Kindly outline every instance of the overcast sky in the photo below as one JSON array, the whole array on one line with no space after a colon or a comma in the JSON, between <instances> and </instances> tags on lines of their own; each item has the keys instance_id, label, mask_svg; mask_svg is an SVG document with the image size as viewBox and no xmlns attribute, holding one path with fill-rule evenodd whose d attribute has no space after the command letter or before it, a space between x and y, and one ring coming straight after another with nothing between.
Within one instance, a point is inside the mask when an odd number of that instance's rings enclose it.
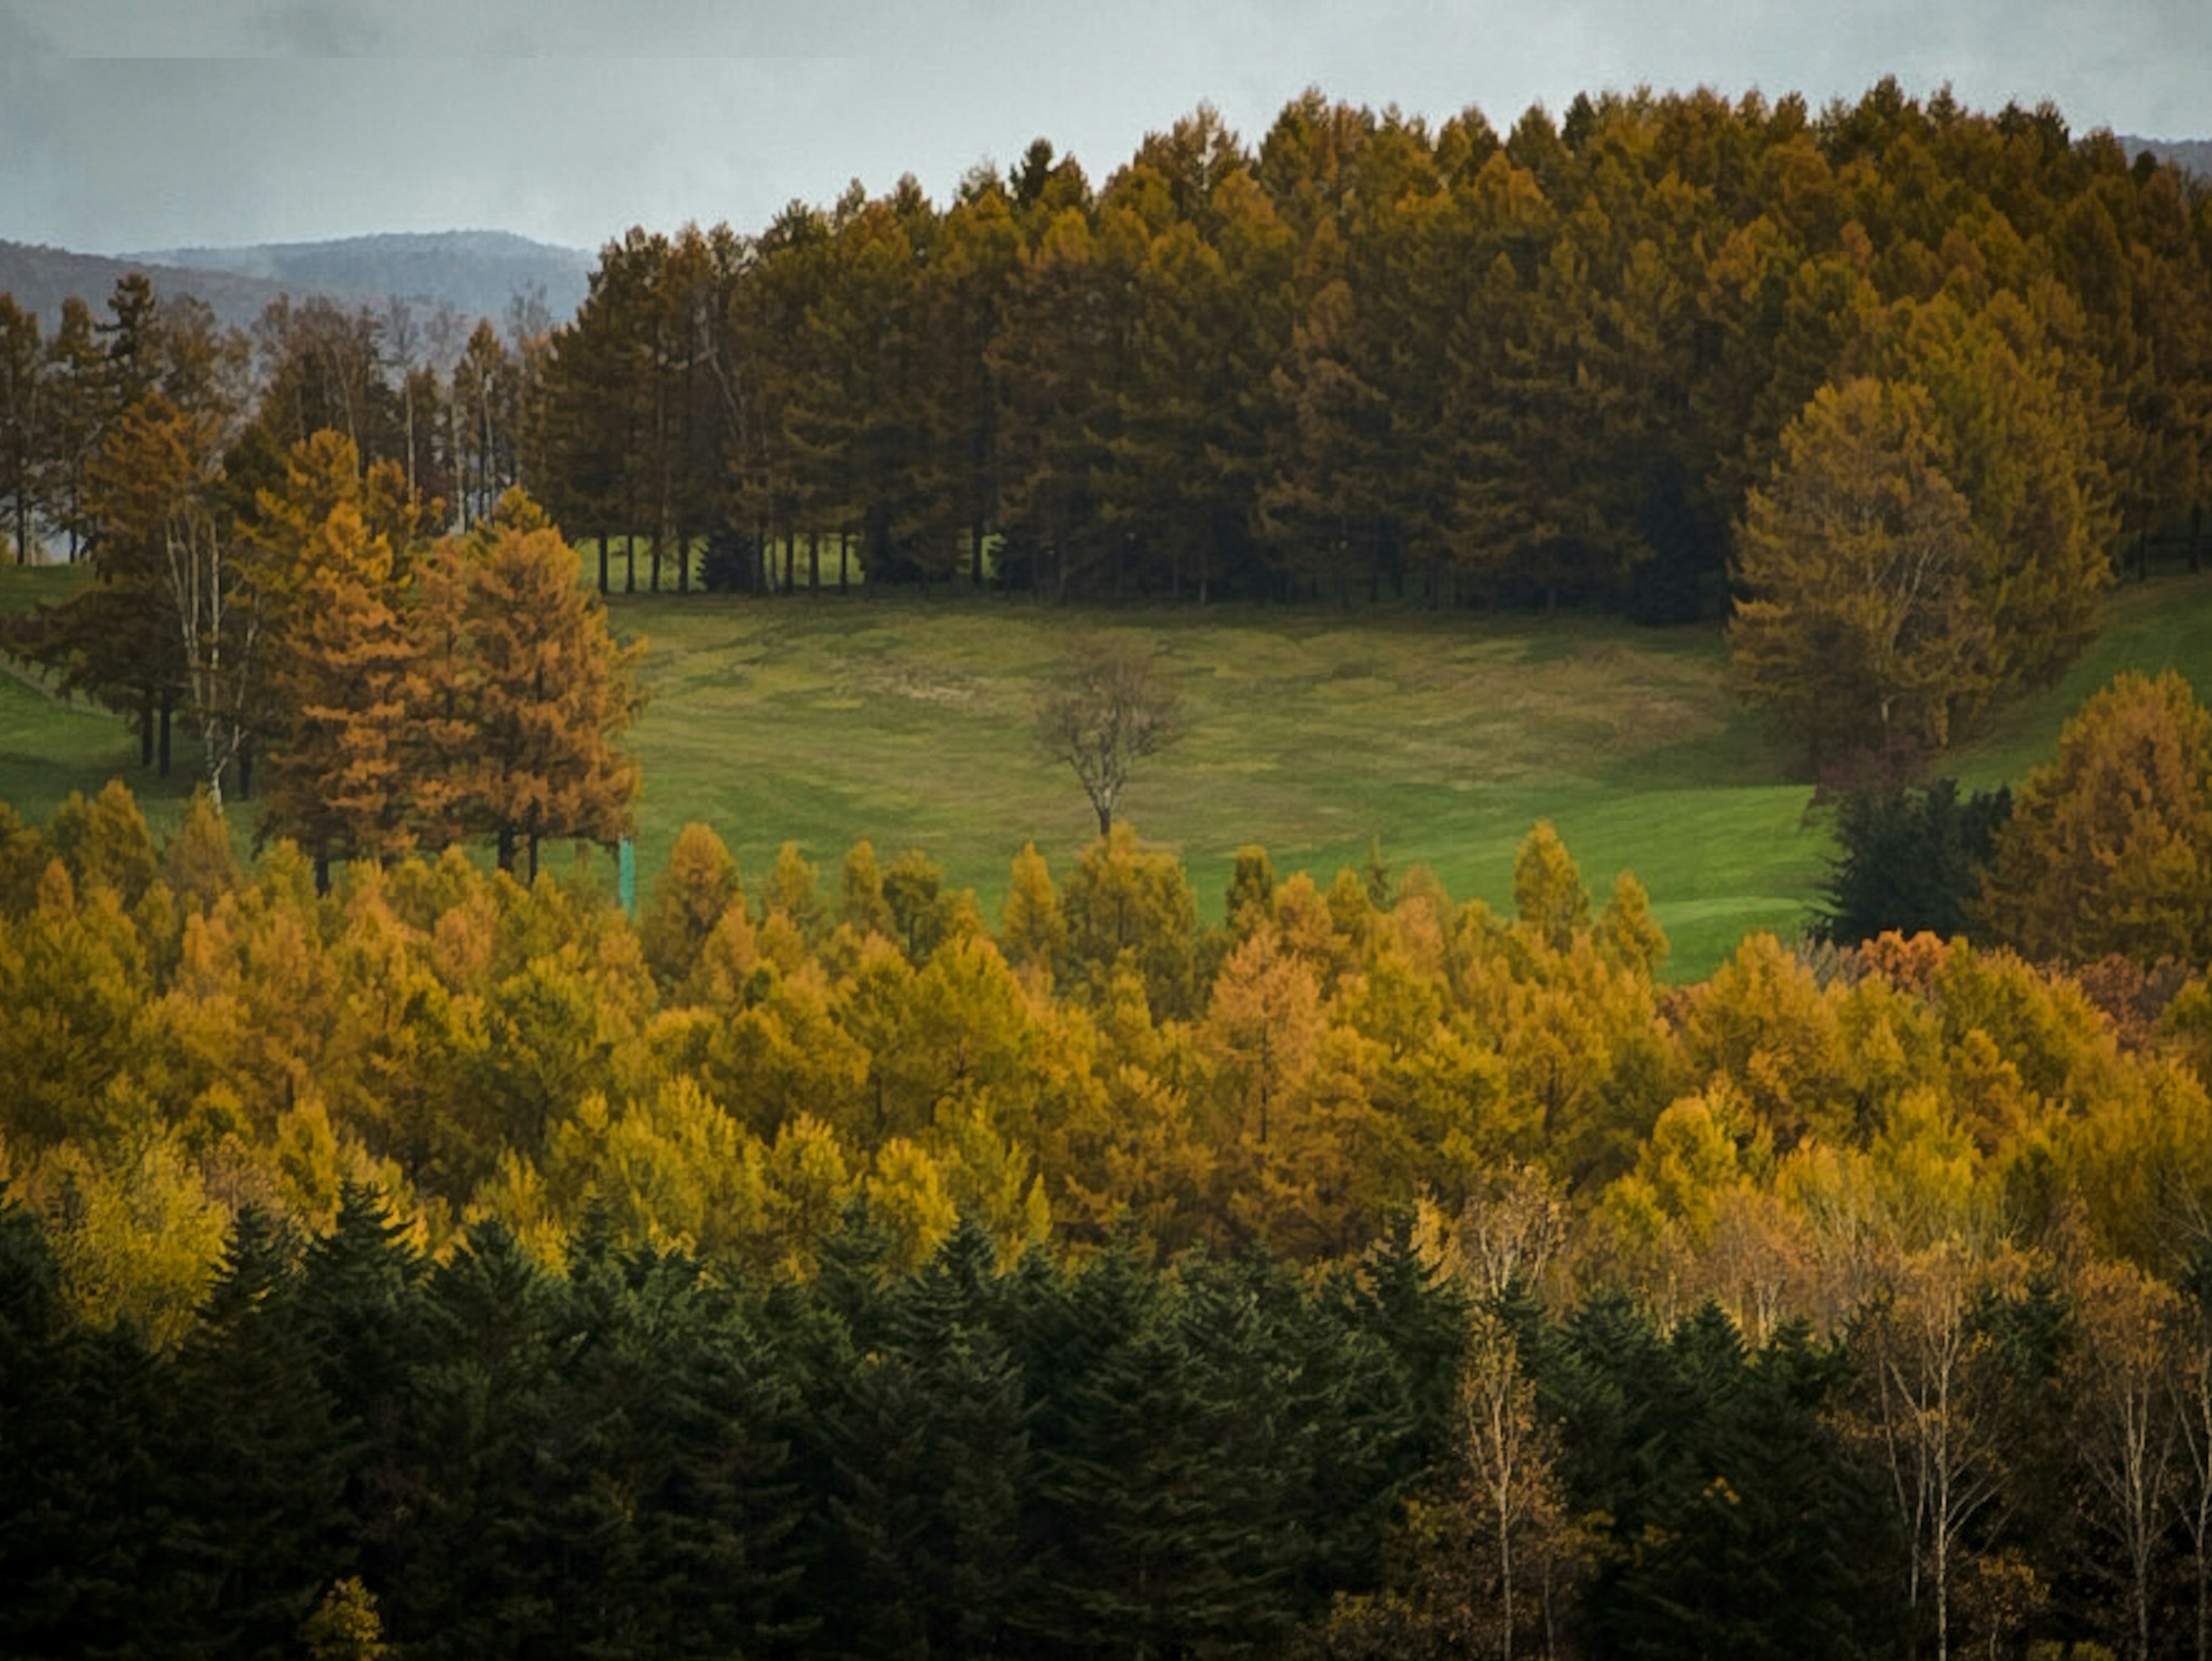
<instances>
[{"instance_id":1,"label":"overcast sky","mask_svg":"<svg viewBox=\"0 0 2212 1661\"><path fill-rule=\"evenodd\" d=\"M1886 72L1922 95L1944 83L1977 108L2054 98L2073 125L2172 138L2212 136L2212 0L1720 0L1704 5L1628 0L0 0L0 237L107 253L185 244L315 239L386 230L494 227L590 249L632 223L671 229L689 218L756 229L788 199L828 200L855 176L878 191L909 170L940 197L978 161L1010 161L1042 134L1103 179L1145 134L1209 100L1255 143L1284 102L1310 84L1335 97L1441 117L1478 104L1501 131L1532 101L1560 110L1577 90L1691 88L1853 98Z\"/></svg>"}]
</instances>

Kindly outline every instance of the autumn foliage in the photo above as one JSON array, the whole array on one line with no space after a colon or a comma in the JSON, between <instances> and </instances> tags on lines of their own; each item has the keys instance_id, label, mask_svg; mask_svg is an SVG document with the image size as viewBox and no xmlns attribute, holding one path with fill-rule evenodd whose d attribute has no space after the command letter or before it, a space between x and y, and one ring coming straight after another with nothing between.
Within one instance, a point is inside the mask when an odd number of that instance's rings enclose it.
<instances>
[{"instance_id":1,"label":"autumn foliage","mask_svg":"<svg viewBox=\"0 0 2212 1661\"><path fill-rule=\"evenodd\" d=\"M2186 1359L2197 1219L2212 1204L2212 1117L2184 988L2172 1024L2116 1026L2074 983L2004 952L1920 937L1803 955L1759 937L1701 985L1655 980L1664 944L1632 878L1595 908L1559 838L1540 827L1522 852L1512 915L1451 900L1424 871L1278 879L1247 850L1232 917L1201 928L1181 867L1120 827L1058 877L1025 850L1000 937L921 855L848 857L840 901L793 849L750 886L706 827L688 829L639 929L589 887L483 872L459 855L352 863L326 895L289 842L240 871L203 807L161 847L118 785L39 827L0 826L0 1069L17 1082L0 1118L10 1200L41 1222L58 1312L182 1357L214 1343L248 1228L358 1233L371 1187L432 1282L460 1297L463 1275L584 1276L607 1250L642 1251L729 1283L838 1288L862 1215L879 1276L1028 1276L1022 1261L1182 1263L1189 1286L1256 1249L1328 1276L1399 1230L1430 1280L1498 1312L1394 1385L1421 1401L1421 1499L1327 1581L1367 1601L1239 1603L1227 1585L1158 1588L1157 1622L1293 1622L1346 1654L1606 1627L1645 1596L1674 1599L1726 1542L1686 1489L1638 1489L1701 1547L1628 1569L1605 1543L1628 1528L1587 1369L1627 1369L1629 1412L1662 1375L1771 1415L1815 1466L1766 1465L1691 1439L1668 1457L1725 1472L1747 1505L1817 1492L1833 1528L1860 1531L1862 1585L1808 1561L1804 1585L1952 1636L2029 1630L1994 1589L2016 1569L2045 1600L2073 1597L2063 1562L2087 1547L2045 1509L2077 1482L2134 1626L2175 1596L2180 1488L2142 1488L2125 1464L2143 1367L2121 1345ZM2095 1351L2027 1350L2073 1286L2120 1274L2152 1290L2100 1299ZM1784 1616L1713 1590L1685 1634ZM2044 1448L2021 1440L2021 1415L2063 1410L2078 1429Z\"/></svg>"}]
</instances>

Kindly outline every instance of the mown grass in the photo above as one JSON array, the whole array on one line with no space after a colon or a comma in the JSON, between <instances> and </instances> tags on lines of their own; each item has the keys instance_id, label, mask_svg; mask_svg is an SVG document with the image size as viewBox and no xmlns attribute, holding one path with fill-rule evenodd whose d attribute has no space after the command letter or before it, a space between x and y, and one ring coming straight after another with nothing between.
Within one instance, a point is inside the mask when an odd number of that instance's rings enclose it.
<instances>
[{"instance_id":1,"label":"mown grass","mask_svg":"<svg viewBox=\"0 0 2212 1661\"><path fill-rule=\"evenodd\" d=\"M647 772L646 860L690 816L713 822L749 870L761 870L786 836L825 864L863 834L887 855L919 846L994 905L1013 852L1032 838L1063 869L1091 834L1089 809L1072 775L1037 754L1030 740L1033 704L1071 630L1087 627L1135 633L1162 652L1183 688L1188 737L1139 769L1121 810L1144 835L1183 857L1207 906L1216 906L1237 847L1262 842L1283 873L1361 863L1373 838L1395 869L1425 862L1454 889L1508 903L1513 850L1537 817L1553 818L1601 892L1616 870L1632 866L1650 887L1686 969L1701 971L1750 928L1794 928L1826 852L1824 830L1804 821L1808 791L1728 694L1721 646L1712 633L1650 633L1590 619L1492 621L1391 610L1345 614L1243 609L1054 612L1013 602L930 600L616 603L617 623L648 637L646 676L655 697L638 743Z\"/></svg>"},{"instance_id":2,"label":"mown grass","mask_svg":"<svg viewBox=\"0 0 2212 1661\"><path fill-rule=\"evenodd\" d=\"M1752 930L1798 931L1826 868L1831 834L1795 756L1734 700L1717 630L1646 630L1612 620L1233 607L1066 611L940 591L928 597L615 597L617 631L647 641L643 673L653 699L634 739L647 779L638 854L647 883L684 822L711 822L752 876L764 874L782 840L795 840L831 884L846 847L866 835L885 858L920 846L996 912L1013 852L1032 839L1064 872L1092 834L1091 813L1072 775L1036 753L1030 738L1033 702L1072 630L1129 631L1158 647L1182 683L1189 732L1181 745L1141 765L1122 809L1147 840L1181 855L1212 915L1239 846L1265 844L1280 873L1308 869L1322 882L1378 839L1393 869L1428 864L1455 893L1509 906L1513 851L1536 818L1556 823L1601 900L1616 870L1635 870L1674 943L1676 976L1703 974ZM2212 579L2168 578L2115 597L2105 635L2063 682L2014 706L1949 768L1975 784L2014 778L2047 754L2066 713L2119 668L2175 666L2212 691ZM119 773L165 818L191 779L187 748L166 793L137 770L136 745L116 718L57 705L13 679L0 679L0 795L42 816L68 791ZM0 610L64 591L71 573L0 573Z\"/></svg>"}]
</instances>

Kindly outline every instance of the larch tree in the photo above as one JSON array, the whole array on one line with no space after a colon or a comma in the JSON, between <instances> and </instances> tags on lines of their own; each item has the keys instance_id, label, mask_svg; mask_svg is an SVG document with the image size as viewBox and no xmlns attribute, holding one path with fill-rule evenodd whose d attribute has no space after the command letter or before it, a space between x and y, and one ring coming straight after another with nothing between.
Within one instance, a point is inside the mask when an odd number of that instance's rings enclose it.
<instances>
[{"instance_id":1,"label":"larch tree","mask_svg":"<svg viewBox=\"0 0 2212 1661\"><path fill-rule=\"evenodd\" d=\"M1039 985L1049 988L1055 967L1066 950L1069 930L1047 863L1030 840L1015 857L998 937L1001 949L1018 969L1030 971Z\"/></svg>"},{"instance_id":2,"label":"larch tree","mask_svg":"<svg viewBox=\"0 0 2212 1661\"><path fill-rule=\"evenodd\" d=\"M2069 666L2097 632L2102 595L2112 579L2108 549L2117 522L2084 396L2073 384L2080 371L2047 337L2052 331L2008 291L1974 308L1949 293L1904 313L1888 356L1928 394L1929 416L1940 445L1943 472L1967 503L1978 554L1973 582L1978 606L1990 626L1989 667L1995 691L2046 684Z\"/></svg>"},{"instance_id":3,"label":"larch tree","mask_svg":"<svg viewBox=\"0 0 2212 1661\"><path fill-rule=\"evenodd\" d=\"M1748 698L1770 708L1821 758L1857 749L1942 749L1959 720L1977 707L1990 686L1990 627L1972 589L1978 560L1969 505L1942 472L1927 397L1915 386L1860 378L1823 388L1783 435L1783 453L1766 487L1751 491L1737 539L1736 579L1744 594L1729 630L1737 679Z\"/></svg>"},{"instance_id":4,"label":"larch tree","mask_svg":"<svg viewBox=\"0 0 2212 1661\"><path fill-rule=\"evenodd\" d=\"M43 416L44 367L38 315L18 306L12 294L0 293L0 515L5 515L0 552L11 543L16 564L29 561L41 505L40 498L47 443Z\"/></svg>"},{"instance_id":5,"label":"larch tree","mask_svg":"<svg viewBox=\"0 0 2212 1661\"><path fill-rule=\"evenodd\" d=\"M424 609L431 640L425 669L427 700L453 749L452 814L462 826L492 834L501 868L511 870L523 851L534 881L540 842L548 839L611 841L629 830L640 781L636 762L616 744L641 706L632 678L637 652L616 642L601 605L579 585L576 555L525 495L511 491L482 534L442 545L424 582L437 597Z\"/></svg>"},{"instance_id":6,"label":"larch tree","mask_svg":"<svg viewBox=\"0 0 2212 1661\"><path fill-rule=\"evenodd\" d=\"M46 512L66 542L69 558L75 562L83 549L88 526L86 512L87 471L99 446L107 416L102 363L90 309L81 299L64 300L56 330L46 346L42 409L46 437L44 453L48 474L42 494Z\"/></svg>"},{"instance_id":7,"label":"larch tree","mask_svg":"<svg viewBox=\"0 0 2212 1661\"><path fill-rule=\"evenodd\" d=\"M2181 676L2169 670L2154 680L2129 671L2087 702L2061 733L2057 758L2032 773L2015 796L2012 815L1997 835L1993 864L1978 906L1984 924L2031 957L2087 961L2113 951L2146 963L2165 955L2199 961L2212 949L2212 718Z\"/></svg>"},{"instance_id":8,"label":"larch tree","mask_svg":"<svg viewBox=\"0 0 2212 1661\"><path fill-rule=\"evenodd\" d=\"M647 966L664 989L680 985L692 973L708 939L733 904L742 910L744 898L738 870L725 844L709 825L693 821L679 834L640 926L641 943Z\"/></svg>"},{"instance_id":9,"label":"larch tree","mask_svg":"<svg viewBox=\"0 0 2212 1661\"><path fill-rule=\"evenodd\" d=\"M292 625L283 635L275 680L287 721L284 740L274 753L263 826L295 837L324 873L333 858L383 858L405 852L414 841L411 779L414 768L410 697L416 646L395 577L395 555L387 538L372 532L357 505L335 505L304 551L307 560L294 598Z\"/></svg>"}]
</instances>

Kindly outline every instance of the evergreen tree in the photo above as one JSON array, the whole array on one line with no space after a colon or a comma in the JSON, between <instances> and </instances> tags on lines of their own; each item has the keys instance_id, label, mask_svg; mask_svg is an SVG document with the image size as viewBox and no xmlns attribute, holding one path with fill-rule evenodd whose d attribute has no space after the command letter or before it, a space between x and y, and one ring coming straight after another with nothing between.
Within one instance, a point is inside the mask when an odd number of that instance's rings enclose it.
<instances>
[{"instance_id":1,"label":"evergreen tree","mask_svg":"<svg viewBox=\"0 0 2212 1661\"><path fill-rule=\"evenodd\" d=\"M1955 780L1942 779L1923 788L1854 791L1838 804L1836 829L1841 851L1825 887L1825 903L1814 925L1820 937L1846 946L1891 931L1908 934L1926 931L1948 938L1969 931L1972 908L2012 803L2009 791L1977 791L1960 801Z\"/></svg>"},{"instance_id":2,"label":"evergreen tree","mask_svg":"<svg viewBox=\"0 0 2212 1661\"><path fill-rule=\"evenodd\" d=\"M0 294L0 518L6 524L6 538L16 564L29 562L46 505L43 499L52 444L46 408L46 377L38 316L18 306L12 294Z\"/></svg>"}]
</instances>

